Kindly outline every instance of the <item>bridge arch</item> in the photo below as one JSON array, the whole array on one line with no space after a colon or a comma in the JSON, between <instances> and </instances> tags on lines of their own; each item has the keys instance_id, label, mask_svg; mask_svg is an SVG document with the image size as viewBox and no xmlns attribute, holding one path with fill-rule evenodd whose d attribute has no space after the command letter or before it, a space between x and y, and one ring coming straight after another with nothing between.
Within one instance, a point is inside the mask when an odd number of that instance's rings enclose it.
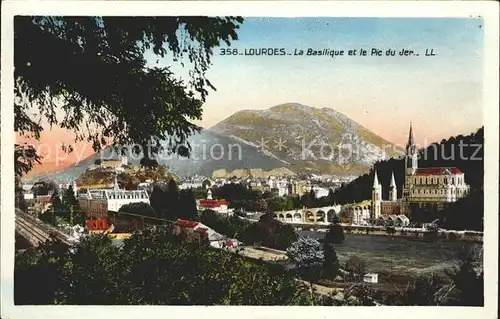
<instances>
[{"instance_id":1,"label":"bridge arch","mask_svg":"<svg viewBox=\"0 0 500 319\"><path fill-rule=\"evenodd\" d=\"M311 211L306 211L305 214L306 220L309 222L313 222L313 224L316 220L316 214Z\"/></svg>"},{"instance_id":2,"label":"bridge arch","mask_svg":"<svg viewBox=\"0 0 500 319\"><path fill-rule=\"evenodd\" d=\"M298 223L302 222L303 220L303 215L299 212L295 212L293 216L293 222Z\"/></svg>"},{"instance_id":3,"label":"bridge arch","mask_svg":"<svg viewBox=\"0 0 500 319\"><path fill-rule=\"evenodd\" d=\"M316 213L316 222L325 222L326 220L326 213L322 210L318 210Z\"/></svg>"},{"instance_id":4,"label":"bridge arch","mask_svg":"<svg viewBox=\"0 0 500 319\"><path fill-rule=\"evenodd\" d=\"M287 213L285 216L287 222L293 222L293 217L291 213Z\"/></svg>"},{"instance_id":5,"label":"bridge arch","mask_svg":"<svg viewBox=\"0 0 500 319\"><path fill-rule=\"evenodd\" d=\"M328 222L332 222L335 217L337 216L337 212L333 209L331 209L327 211L327 220Z\"/></svg>"}]
</instances>

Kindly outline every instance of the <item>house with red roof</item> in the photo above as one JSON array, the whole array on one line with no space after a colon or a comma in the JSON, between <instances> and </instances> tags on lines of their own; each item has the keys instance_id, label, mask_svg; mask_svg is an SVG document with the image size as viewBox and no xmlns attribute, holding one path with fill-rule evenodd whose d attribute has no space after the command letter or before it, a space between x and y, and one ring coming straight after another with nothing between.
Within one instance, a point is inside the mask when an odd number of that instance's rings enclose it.
<instances>
[{"instance_id":1,"label":"house with red roof","mask_svg":"<svg viewBox=\"0 0 500 319\"><path fill-rule=\"evenodd\" d=\"M233 210L228 208L229 204L226 200L222 199L213 199L211 190L209 189L207 194L207 198L204 200L198 200L197 202L197 206L198 210L211 210L221 214L227 214L231 215L233 212Z\"/></svg>"},{"instance_id":2,"label":"house with red roof","mask_svg":"<svg viewBox=\"0 0 500 319\"><path fill-rule=\"evenodd\" d=\"M194 243L202 245L208 245L209 243L208 231L208 227L205 226L198 222L191 221L187 220L179 219L174 223L173 233L178 236L182 237L183 241L186 243Z\"/></svg>"}]
</instances>

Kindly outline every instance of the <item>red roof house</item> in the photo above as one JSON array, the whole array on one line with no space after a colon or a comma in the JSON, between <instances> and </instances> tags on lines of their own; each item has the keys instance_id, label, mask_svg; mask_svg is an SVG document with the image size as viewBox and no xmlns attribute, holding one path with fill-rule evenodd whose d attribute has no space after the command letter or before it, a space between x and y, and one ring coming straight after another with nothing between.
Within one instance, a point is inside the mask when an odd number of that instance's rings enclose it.
<instances>
[{"instance_id":1,"label":"red roof house","mask_svg":"<svg viewBox=\"0 0 500 319\"><path fill-rule=\"evenodd\" d=\"M196 222L188 221L189 220L178 219L175 224L177 226L189 228L194 228L200 223Z\"/></svg>"},{"instance_id":2,"label":"red roof house","mask_svg":"<svg viewBox=\"0 0 500 319\"><path fill-rule=\"evenodd\" d=\"M223 205L228 206L228 202L225 200L200 200L198 205L204 208L214 208L218 207L223 206Z\"/></svg>"}]
</instances>

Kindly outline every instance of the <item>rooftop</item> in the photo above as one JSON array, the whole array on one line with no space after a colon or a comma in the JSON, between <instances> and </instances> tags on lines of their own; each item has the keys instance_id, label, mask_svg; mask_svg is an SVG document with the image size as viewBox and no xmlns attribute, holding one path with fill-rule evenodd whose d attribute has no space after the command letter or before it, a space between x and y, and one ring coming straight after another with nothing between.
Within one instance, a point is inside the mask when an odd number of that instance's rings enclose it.
<instances>
[{"instance_id":1,"label":"rooftop","mask_svg":"<svg viewBox=\"0 0 500 319\"><path fill-rule=\"evenodd\" d=\"M422 176L429 175L445 175L449 174L453 175L462 174L464 173L456 167L437 167L435 168L418 168L416 172L416 175Z\"/></svg>"}]
</instances>

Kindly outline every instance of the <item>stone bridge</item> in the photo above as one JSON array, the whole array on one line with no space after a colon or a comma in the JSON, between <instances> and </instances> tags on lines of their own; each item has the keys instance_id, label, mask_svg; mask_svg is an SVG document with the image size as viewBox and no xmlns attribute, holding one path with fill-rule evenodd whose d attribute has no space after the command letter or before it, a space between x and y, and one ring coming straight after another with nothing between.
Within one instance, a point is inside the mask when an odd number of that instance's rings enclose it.
<instances>
[{"instance_id":1,"label":"stone bridge","mask_svg":"<svg viewBox=\"0 0 500 319\"><path fill-rule=\"evenodd\" d=\"M340 212L341 208L340 204L335 206L333 206L314 208L307 208L285 211L275 212L276 219L284 223L292 223L296 224L309 223L318 223L331 222L336 215L337 217Z\"/></svg>"}]
</instances>

